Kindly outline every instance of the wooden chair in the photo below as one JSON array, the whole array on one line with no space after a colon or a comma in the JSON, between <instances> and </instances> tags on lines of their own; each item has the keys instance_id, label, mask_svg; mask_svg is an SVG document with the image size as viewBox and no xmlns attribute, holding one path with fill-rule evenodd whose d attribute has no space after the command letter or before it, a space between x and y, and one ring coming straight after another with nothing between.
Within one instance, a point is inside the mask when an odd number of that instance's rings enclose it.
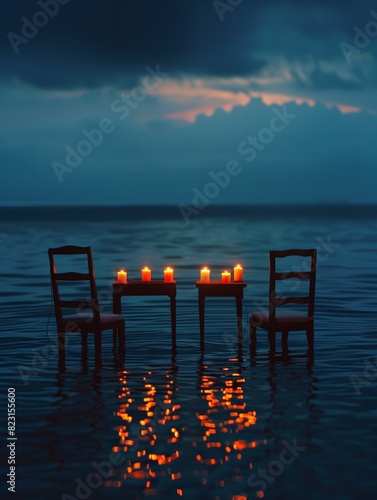
<instances>
[{"instance_id":1,"label":"wooden chair","mask_svg":"<svg viewBox=\"0 0 377 500\"><path fill-rule=\"evenodd\" d=\"M308 352L312 355L314 347L314 310L317 254L317 250L311 249L309 250L296 250L274 251L270 251L269 307L268 311L263 311L253 312L249 318L251 346L253 352L255 352L256 346L256 329L259 327L267 331L270 347L270 353L275 354L276 332L282 332L282 342L283 352L288 352L288 335L290 331L298 331L305 330L308 343ZM291 270L283 273L276 271L276 260L291 256L298 257L304 257L303 262L310 259L310 266L307 271L302 266L298 267L292 266ZM302 293L300 295L281 297L280 292L276 287L276 283L288 279L306 280L305 292L303 289L301 280L295 287ZM300 313L296 311L288 311L276 306L283 306L287 304L293 304L306 305L306 311Z\"/></svg>"},{"instance_id":2,"label":"wooden chair","mask_svg":"<svg viewBox=\"0 0 377 500\"><path fill-rule=\"evenodd\" d=\"M118 333L119 343L124 343L125 335L125 323L121 314L104 314L100 313L98 303L92 256L91 247L68 246L64 246L57 248L50 248L48 251L50 266L50 271L55 311L60 353L65 351L65 333L76 332L82 333L83 346L86 346L88 332L94 334L95 351L96 356L100 356L101 348L101 335L102 331L112 329L114 334L114 341L116 333ZM68 272L58 273L56 270L55 260L56 255L71 256L81 255L86 256L85 269L86 272ZM90 294L90 298L87 297L83 300L61 300L62 282L81 285L86 283L87 287L87 293ZM74 309L79 312L67 315L63 315L63 309Z\"/></svg>"}]
</instances>

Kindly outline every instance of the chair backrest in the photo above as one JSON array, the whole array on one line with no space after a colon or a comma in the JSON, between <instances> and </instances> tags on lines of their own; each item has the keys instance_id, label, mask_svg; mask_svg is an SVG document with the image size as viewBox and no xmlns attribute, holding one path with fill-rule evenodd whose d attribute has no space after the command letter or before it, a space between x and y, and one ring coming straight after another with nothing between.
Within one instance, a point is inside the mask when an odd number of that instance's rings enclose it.
<instances>
[{"instance_id":1,"label":"chair backrest","mask_svg":"<svg viewBox=\"0 0 377 500\"><path fill-rule=\"evenodd\" d=\"M86 309L90 309L93 315L94 322L100 322L100 316L99 312L97 294L92 256L91 247L82 247L69 245L56 248L50 248L48 251L50 266L50 272L56 319L58 328L61 328L63 324L63 313L62 308L75 309L75 312L81 312ZM61 298L59 287L59 282L70 283L89 283L90 299L87 297L83 300L76 299L74 300L66 300ZM56 255L70 256L81 255L86 256L85 269L86 272L65 272L59 273L56 269Z\"/></svg>"},{"instance_id":2,"label":"chair backrest","mask_svg":"<svg viewBox=\"0 0 377 500\"><path fill-rule=\"evenodd\" d=\"M315 289L316 277L317 249L311 249L305 250L297 249L292 250L270 251L270 272L269 295L269 315L272 320L275 320L276 306L291 304L307 304L307 314L310 318L314 316ZM307 280L306 286L302 287L300 281L298 285L294 285L294 296L280 296L280 290L277 289L277 282L290 279L303 280ZM290 270L286 272L277 272L277 259L287 258L285 257L304 257L300 265L292 265Z\"/></svg>"}]
</instances>

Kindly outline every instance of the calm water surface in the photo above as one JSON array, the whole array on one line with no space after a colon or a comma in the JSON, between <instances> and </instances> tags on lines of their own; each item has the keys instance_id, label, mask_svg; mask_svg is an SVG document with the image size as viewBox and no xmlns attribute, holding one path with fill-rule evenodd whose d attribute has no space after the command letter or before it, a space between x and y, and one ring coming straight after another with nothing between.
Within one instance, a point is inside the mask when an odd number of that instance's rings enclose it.
<instances>
[{"instance_id":1,"label":"calm water surface","mask_svg":"<svg viewBox=\"0 0 377 500\"><path fill-rule=\"evenodd\" d=\"M2 468L2 498L53 499L92 499L194 498L229 500L257 499L329 499L340 500L374 498L377 492L376 326L377 284L377 212L375 208L264 209L226 208L205 209L186 226L175 208L91 209L0 209L1 299L1 405L6 408L7 387L16 387L16 428L17 444L16 495L7 492L4 483L7 468ZM113 348L111 331L103 335L102 368L95 365L91 338L88 356L83 358L79 336L69 338L65 372L59 372L54 344L56 334L49 279L47 248L65 244L92 245L100 302L104 311L112 309L111 284L119 267L126 267L130 278L139 279L141 266L150 265L154 279L161 279L164 266L174 266L177 283L177 352L172 352L168 300L165 296L123 299L123 312L126 318L126 350L124 359ZM268 250L294 247L319 249L316 307L315 358L307 359L305 333L292 333L289 340L291 357L269 359L266 333L259 330L257 356L250 357L247 316L266 299L268 287ZM201 265L210 265L213 278L241 261L247 287L243 302L245 333L241 350L236 343L235 306L232 299L209 299L207 303L205 349L200 351L196 281ZM6 450L6 421L2 411L2 455Z\"/></svg>"}]
</instances>

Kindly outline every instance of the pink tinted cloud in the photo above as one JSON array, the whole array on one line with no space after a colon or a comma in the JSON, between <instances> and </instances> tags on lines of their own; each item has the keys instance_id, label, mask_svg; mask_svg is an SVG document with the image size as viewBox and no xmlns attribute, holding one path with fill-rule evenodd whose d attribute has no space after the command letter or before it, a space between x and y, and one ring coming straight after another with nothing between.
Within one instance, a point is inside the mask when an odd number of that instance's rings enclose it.
<instances>
[{"instance_id":1,"label":"pink tinted cloud","mask_svg":"<svg viewBox=\"0 0 377 500\"><path fill-rule=\"evenodd\" d=\"M363 110L359 107L346 105L337 105L337 107L340 111L342 114L357 113L361 112Z\"/></svg>"},{"instance_id":2,"label":"pink tinted cloud","mask_svg":"<svg viewBox=\"0 0 377 500\"><path fill-rule=\"evenodd\" d=\"M211 116L219 109L230 112L237 106L245 106L254 98L259 98L267 106L277 105L282 106L290 102L294 102L298 105L306 104L313 108L319 102L329 107L336 107L342 114L363 112L363 107L351 105L344 103L324 101L305 96L299 96L272 90L256 91L250 90L250 82L242 79L229 81L231 89L221 88L216 88L216 84L226 87L223 80L216 82L199 79L187 79L178 81L170 80L150 93L162 98L173 109L164 115L168 118L174 120L182 120L193 124L200 115Z\"/></svg>"},{"instance_id":3,"label":"pink tinted cloud","mask_svg":"<svg viewBox=\"0 0 377 500\"><path fill-rule=\"evenodd\" d=\"M207 116L212 116L217 109L222 109L229 112L237 105L245 106L249 103L250 99L247 93L239 91L225 90L213 88L205 86L205 81L198 80L180 82L170 81L156 90L154 94L159 96L170 103L174 104L176 108L181 108L176 111L170 112L166 115L168 118L184 120L193 123L199 115L203 114Z\"/></svg>"}]
</instances>

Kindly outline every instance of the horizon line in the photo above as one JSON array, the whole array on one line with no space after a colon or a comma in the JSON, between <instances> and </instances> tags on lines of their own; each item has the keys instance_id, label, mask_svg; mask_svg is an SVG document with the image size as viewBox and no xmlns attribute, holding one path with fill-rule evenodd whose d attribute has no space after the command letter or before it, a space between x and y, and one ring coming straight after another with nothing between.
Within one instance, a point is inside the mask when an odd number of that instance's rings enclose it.
<instances>
[{"instance_id":1,"label":"horizon line","mask_svg":"<svg viewBox=\"0 0 377 500\"><path fill-rule=\"evenodd\" d=\"M94 208L115 208L113 207L124 208L141 207L145 208L152 207L177 208L185 203L147 203L125 203L121 202L105 203L68 203L34 202L0 202L0 208L45 208L49 207L60 208ZM356 207L377 206L377 202L350 202L346 201L340 202L332 202L327 201L323 202L304 202L288 203L284 202L260 203L224 203L220 204L210 203L204 208L239 207L263 207L284 206L288 207L305 206L310 207L321 206L342 207L346 206L351 207ZM190 206L190 202L184 205Z\"/></svg>"}]
</instances>

